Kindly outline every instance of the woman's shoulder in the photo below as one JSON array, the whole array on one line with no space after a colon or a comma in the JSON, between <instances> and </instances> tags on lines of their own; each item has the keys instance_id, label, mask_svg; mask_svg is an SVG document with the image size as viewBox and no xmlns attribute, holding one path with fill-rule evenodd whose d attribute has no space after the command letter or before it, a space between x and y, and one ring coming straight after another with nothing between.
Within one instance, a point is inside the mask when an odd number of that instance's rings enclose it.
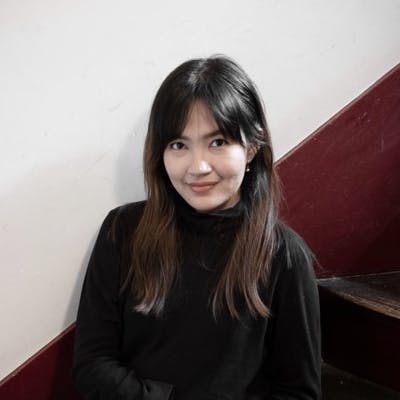
<instances>
[{"instance_id":1,"label":"woman's shoulder","mask_svg":"<svg viewBox=\"0 0 400 400\"><path fill-rule=\"evenodd\" d=\"M132 202L124 204L114 208L110 211L108 216L110 216L113 220L117 220L118 223L128 223L133 222L139 219L143 213L146 202L145 200L142 201Z\"/></svg>"},{"instance_id":2,"label":"woman's shoulder","mask_svg":"<svg viewBox=\"0 0 400 400\"><path fill-rule=\"evenodd\" d=\"M276 262L281 266L279 267L289 270L296 270L312 269L315 259L314 255L304 239L291 227L282 221L279 221L276 227L276 235L277 243L275 255Z\"/></svg>"},{"instance_id":3,"label":"woman's shoulder","mask_svg":"<svg viewBox=\"0 0 400 400\"><path fill-rule=\"evenodd\" d=\"M276 228L276 232L277 244L274 258L271 265L269 277L269 288L267 292L271 302L273 298L277 301L287 295L292 298L299 291L304 294L309 293L314 299L316 295L315 264L315 258L311 250L303 238L292 228L283 222L279 222Z\"/></svg>"},{"instance_id":4,"label":"woman's shoulder","mask_svg":"<svg viewBox=\"0 0 400 400\"><path fill-rule=\"evenodd\" d=\"M118 206L109 211L103 222L102 230L105 235L114 242L119 243L125 239L131 237L138 224L143 213L146 201L137 201Z\"/></svg>"}]
</instances>

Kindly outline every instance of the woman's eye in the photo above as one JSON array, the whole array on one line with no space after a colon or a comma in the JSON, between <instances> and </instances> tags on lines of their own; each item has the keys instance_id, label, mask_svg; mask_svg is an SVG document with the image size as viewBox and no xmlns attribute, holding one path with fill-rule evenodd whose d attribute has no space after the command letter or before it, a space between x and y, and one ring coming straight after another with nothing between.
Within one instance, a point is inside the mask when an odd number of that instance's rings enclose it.
<instances>
[{"instance_id":1,"label":"woman's eye","mask_svg":"<svg viewBox=\"0 0 400 400\"><path fill-rule=\"evenodd\" d=\"M181 142L174 142L170 144L170 148L174 150L179 150L183 148L184 146L185 145Z\"/></svg>"},{"instance_id":2,"label":"woman's eye","mask_svg":"<svg viewBox=\"0 0 400 400\"><path fill-rule=\"evenodd\" d=\"M226 140L222 138L218 138L216 139L211 142L211 146L214 147L219 147L224 145L228 143L227 140Z\"/></svg>"}]
</instances>

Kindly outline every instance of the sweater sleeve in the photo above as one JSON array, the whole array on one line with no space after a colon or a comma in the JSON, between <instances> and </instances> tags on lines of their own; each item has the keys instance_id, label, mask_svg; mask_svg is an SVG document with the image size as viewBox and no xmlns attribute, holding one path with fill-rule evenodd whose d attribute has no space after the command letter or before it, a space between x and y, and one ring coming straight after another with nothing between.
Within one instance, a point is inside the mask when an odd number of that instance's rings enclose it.
<instances>
[{"instance_id":1,"label":"sweater sleeve","mask_svg":"<svg viewBox=\"0 0 400 400\"><path fill-rule=\"evenodd\" d=\"M320 314L318 293L311 254L303 240L292 231L278 262L275 283L274 293L271 306L271 329L269 333L269 345L271 350L267 373L271 379L272 399L277 400L316 400L320 398L320 376L321 370L320 337Z\"/></svg>"},{"instance_id":2,"label":"sweater sleeve","mask_svg":"<svg viewBox=\"0 0 400 400\"><path fill-rule=\"evenodd\" d=\"M110 400L114 399L125 400L165 400L173 398L172 392L174 388L171 384L138 377L133 370L124 365L121 350L121 341L123 325L119 293L120 281L121 257L109 235L115 211L111 211L103 223L90 258L83 286L76 324L74 352L73 375L76 386L85 399L96 400Z\"/></svg>"}]
</instances>

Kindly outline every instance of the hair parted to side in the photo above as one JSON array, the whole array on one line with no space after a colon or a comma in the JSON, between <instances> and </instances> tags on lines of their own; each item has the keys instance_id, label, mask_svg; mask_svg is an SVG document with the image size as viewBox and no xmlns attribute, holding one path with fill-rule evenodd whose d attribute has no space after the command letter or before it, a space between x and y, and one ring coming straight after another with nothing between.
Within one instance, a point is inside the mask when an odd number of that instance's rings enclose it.
<instances>
[{"instance_id":1,"label":"hair parted to side","mask_svg":"<svg viewBox=\"0 0 400 400\"><path fill-rule=\"evenodd\" d=\"M167 296L174 284L181 259L179 234L176 223L176 194L164 167L163 154L166 146L183 132L191 108L196 101L202 101L207 105L223 134L245 146L254 145L259 149L251 162L250 171L246 173L241 188L241 197L245 210L245 216L237 234L230 257L222 272L212 297L212 310L215 318L222 308L226 307L232 317L239 318L235 297L241 295L252 315L268 316L268 309L261 299L258 289L258 281L267 282L270 265L277 245L276 240L277 212L279 193L277 177L274 168L271 141L262 103L255 86L241 67L228 57L217 55L209 58L189 60L180 65L168 75L157 92L151 110L144 152L144 175L148 199L144 211L133 238L132 264L130 268L130 283L137 302L135 309L141 313L161 315Z\"/></svg>"}]
</instances>

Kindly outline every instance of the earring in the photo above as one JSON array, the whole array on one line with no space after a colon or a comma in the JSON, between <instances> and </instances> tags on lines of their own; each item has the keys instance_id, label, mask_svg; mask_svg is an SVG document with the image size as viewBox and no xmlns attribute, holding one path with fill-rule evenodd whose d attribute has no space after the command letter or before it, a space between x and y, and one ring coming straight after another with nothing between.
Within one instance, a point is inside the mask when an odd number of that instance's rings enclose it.
<instances>
[{"instance_id":1,"label":"earring","mask_svg":"<svg viewBox=\"0 0 400 400\"><path fill-rule=\"evenodd\" d=\"M246 166L245 172L249 172L250 170L249 162Z\"/></svg>"}]
</instances>

